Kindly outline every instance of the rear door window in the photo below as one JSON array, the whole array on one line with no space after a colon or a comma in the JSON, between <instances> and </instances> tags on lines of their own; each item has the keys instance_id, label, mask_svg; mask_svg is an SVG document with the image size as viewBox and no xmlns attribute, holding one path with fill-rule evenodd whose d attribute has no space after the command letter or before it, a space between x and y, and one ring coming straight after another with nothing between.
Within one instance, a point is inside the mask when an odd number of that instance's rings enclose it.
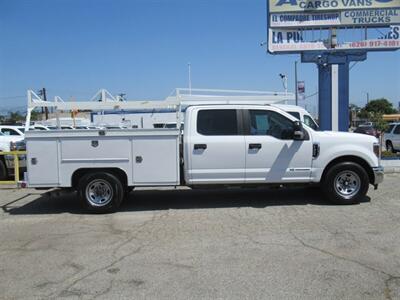
<instances>
[{"instance_id":1,"label":"rear door window","mask_svg":"<svg viewBox=\"0 0 400 300\"><path fill-rule=\"evenodd\" d=\"M394 131L394 134L400 134L400 125L397 125Z\"/></svg>"},{"instance_id":2,"label":"rear door window","mask_svg":"<svg viewBox=\"0 0 400 300\"><path fill-rule=\"evenodd\" d=\"M197 117L197 131L199 134L211 136L234 135L238 135L237 111L233 109L219 109L215 110L199 110Z\"/></svg>"}]
</instances>

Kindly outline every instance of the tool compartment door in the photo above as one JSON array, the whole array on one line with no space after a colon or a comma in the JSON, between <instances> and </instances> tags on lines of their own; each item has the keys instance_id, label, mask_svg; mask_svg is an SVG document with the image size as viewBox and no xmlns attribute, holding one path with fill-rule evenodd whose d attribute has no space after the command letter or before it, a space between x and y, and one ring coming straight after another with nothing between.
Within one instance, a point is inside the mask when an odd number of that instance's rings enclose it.
<instances>
[{"instance_id":1,"label":"tool compartment door","mask_svg":"<svg viewBox=\"0 0 400 300\"><path fill-rule=\"evenodd\" d=\"M174 135L166 135L164 136L137 136L133 137L132 149L133 157L133 185L179 185L179 147L178 136Z\"/></svg>"},{"instance_id":2,"label":"tool compartment door","mask_svg":"<svg viewBox=\"0 0 400 300\"><path fill-rule=\"evenodd\" d=\"M32 186L53 186L59 184L59 175L58 168L59 170L58 151L58 141L55 139L44 140L38 139L27 139L27 164L28 184Z\"/></svg>"}]
</instances>

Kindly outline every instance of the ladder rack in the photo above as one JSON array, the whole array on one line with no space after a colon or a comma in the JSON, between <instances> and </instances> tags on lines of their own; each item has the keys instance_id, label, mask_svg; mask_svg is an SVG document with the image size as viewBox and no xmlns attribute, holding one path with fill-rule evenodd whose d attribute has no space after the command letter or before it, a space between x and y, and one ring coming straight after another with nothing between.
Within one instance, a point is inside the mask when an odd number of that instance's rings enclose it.
<instances>
[{"instance_id":1,"label":"ladder rack","mask_svg":"<svg viewBox=\"0 0 400 300\"><path fill-rule=\"evenodd\" d=\"M124 101L120 98L112 96L107 90L103 89L99 90L89 101L72 101L66 102L60 96L55 96L53 101L43 101L36 93L31 90L27 90L27 112L25 130L28 131L30 126L31 113L35 108L44 107L55 109L58 127L60 127L58 113L60 111L73 111L88 110L93 111L116 110L138 110L171 109L177 111L177 120L179 120L181 110L189 106L198 105L237 104L249 104L264 105L276 103L285 103L288 101L293 101L295 97L293 93L272 92L264 91L229 90L207 89L193 89L177 88L172 95L161 101L149 100L144 100Z\"/></svg>"}]
</instances>

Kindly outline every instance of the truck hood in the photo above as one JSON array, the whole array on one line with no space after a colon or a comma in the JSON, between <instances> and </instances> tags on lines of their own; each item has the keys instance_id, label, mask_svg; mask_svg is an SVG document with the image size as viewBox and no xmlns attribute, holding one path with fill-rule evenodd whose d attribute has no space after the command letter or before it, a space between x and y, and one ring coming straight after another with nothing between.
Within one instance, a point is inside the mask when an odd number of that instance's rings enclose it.
<instances>
[{"instance_id":1,"label":"truck hood","mask_svg":"<svg viewBox=\"0 0 400 300\"><path fill-rule=\"evenodd\" d=\"M316 136L323 137L340 138L338 139L345 140L350 140L356 142L378 143L378 140L376 137L364 134L347 132L327 131L316 131Z\"/></svg>"}]
</instances>

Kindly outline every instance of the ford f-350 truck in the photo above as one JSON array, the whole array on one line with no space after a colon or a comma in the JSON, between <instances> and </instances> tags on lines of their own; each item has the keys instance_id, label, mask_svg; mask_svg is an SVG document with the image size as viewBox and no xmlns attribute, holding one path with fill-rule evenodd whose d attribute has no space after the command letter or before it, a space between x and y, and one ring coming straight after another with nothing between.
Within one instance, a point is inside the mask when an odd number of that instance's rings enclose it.
<instances>
[{"instance_id":1,"label":"ford f-350 truck","mask_svg":"<svg viewBox=\"0 0 400 300\"><path fill-rule=\"evenodd\" d=\"M364 198L370 184L376 188L383 179L383 169L380 165L378 140L374 137L360 134L337 132L315 131L278 107L267 105L249 105L231 104L227 105L193 105L186 108L183 134L177 129L138 129L31 131L26 133L27 153L27 179L29 187L39 188L52 187L77 189L80 197L89 209L96 212L107 212L116 210L124 199L127 191L135 187L164 186L214 187L228 186L256 186L319 185L326 198L337 204L356 204Z\"/></svg>"}]
</instances>

